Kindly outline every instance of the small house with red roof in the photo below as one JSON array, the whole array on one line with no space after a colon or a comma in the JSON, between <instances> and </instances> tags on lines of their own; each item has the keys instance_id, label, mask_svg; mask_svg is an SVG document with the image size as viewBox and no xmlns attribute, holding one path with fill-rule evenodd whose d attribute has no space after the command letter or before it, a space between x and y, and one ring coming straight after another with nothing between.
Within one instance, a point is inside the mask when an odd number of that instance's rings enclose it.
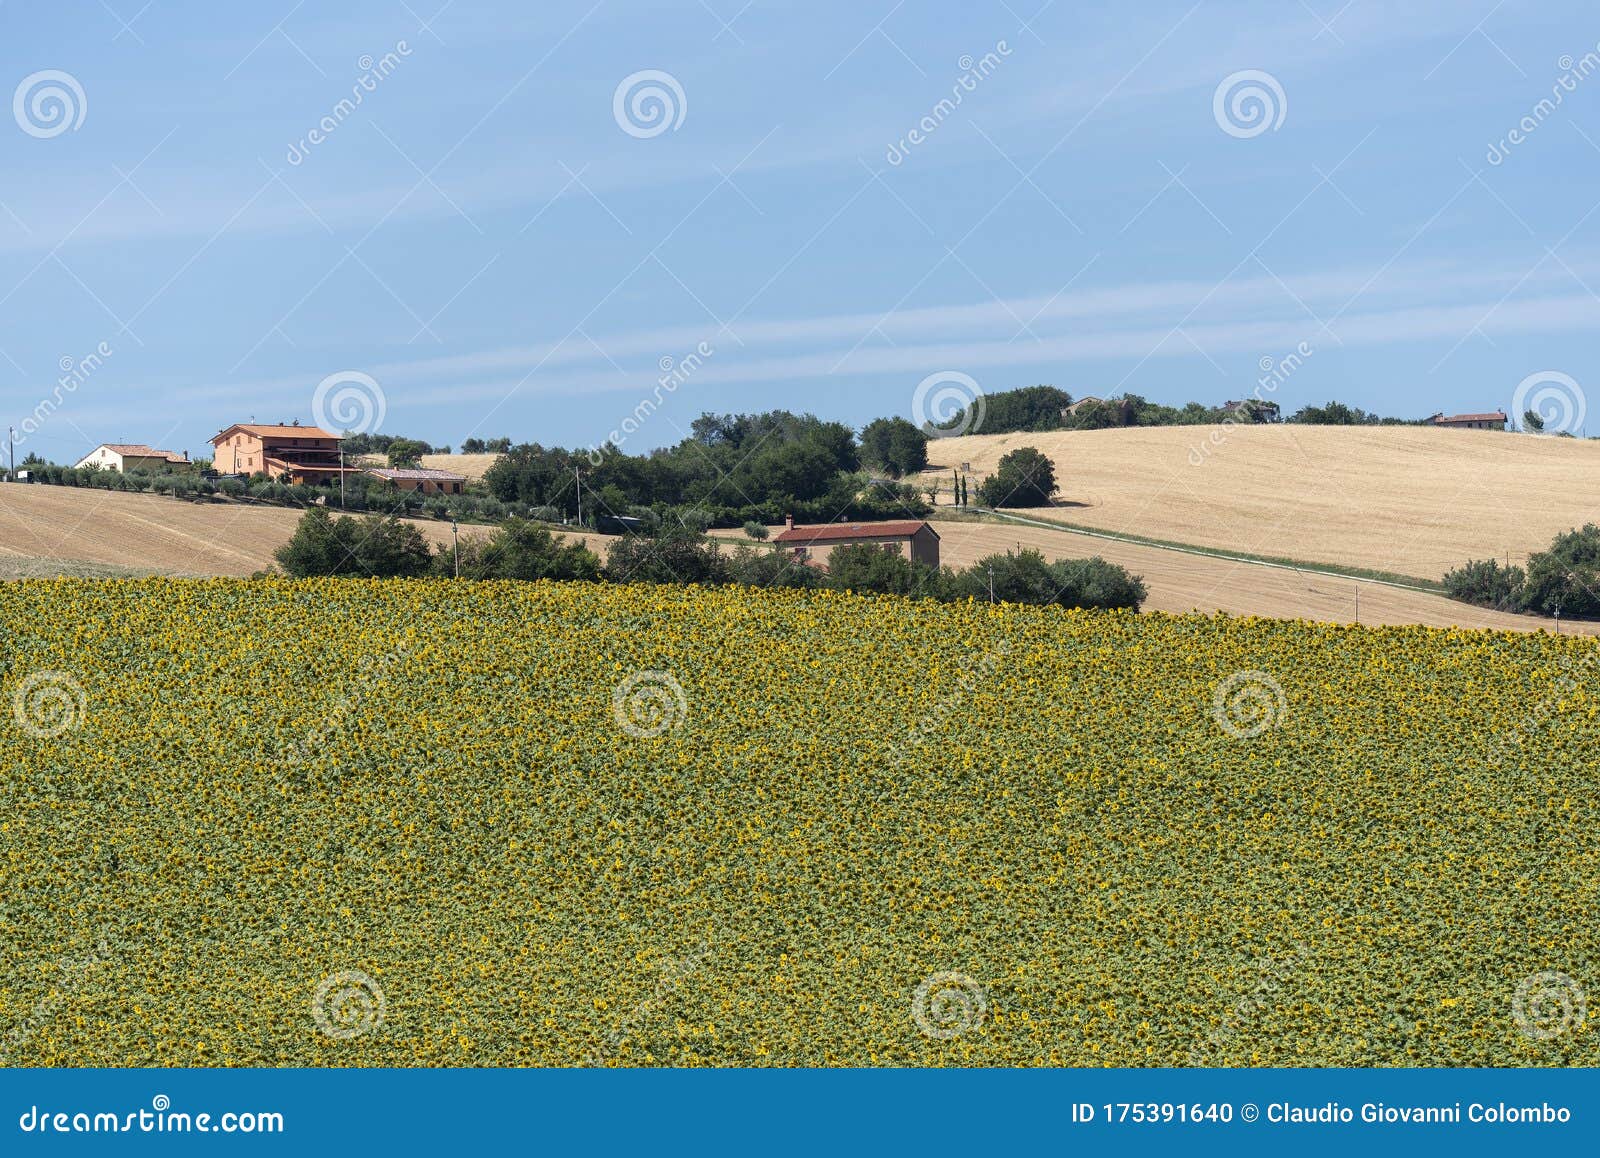
<instances>
[{"instance_id":1,"label":"small house with red roof","mask_svg":"<svg viewBox=\"0 0 1600 1158\"><path fill-rule=\"evenodd\" d=\"M193 465L186 452L181 454L168 450L154 448L144 444L101 444L74 465L79 469L94 467L99 469L126 472L130 470L142 470L155 473L185 471Z\"/></svg>"},{"instance_id":2,"label":"small house with red roof","mask_svg":"<svg viewBox=\"0 0 1600 1158\"><path fill-rule=\"evenodd\" d=\"M912 561L937 568L940 562L940 537L927 521L918 520L795 525L792 516L786 519L784 530L774 537L773 541L792 551L797 559L825 564L835 548L850 544L868 543L896 551Z\"/></svg>"},{"instance_id":3,"label":"small house with red roof","mask_svg":"<svg viewBox=\"0 0 1600 1158\"><path fill-rule=\"evenodd\" d=\"M1461 414L1447 416L1441 413L1436 413L1427 420L1429 424L1439 427L1462 429L1483 429L1504 430L1507 422L1507 414L1500 411L1492 412Z\"/></svg>"}]
</instances>

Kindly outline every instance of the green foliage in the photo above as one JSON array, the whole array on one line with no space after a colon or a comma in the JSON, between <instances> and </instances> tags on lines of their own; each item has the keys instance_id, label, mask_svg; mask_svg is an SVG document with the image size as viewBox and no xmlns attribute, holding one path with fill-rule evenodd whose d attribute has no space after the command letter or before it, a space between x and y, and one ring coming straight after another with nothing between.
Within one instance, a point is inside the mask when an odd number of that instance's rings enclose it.
<instances>
[{"instance_id":1,"label":"green foliage","mask_svg":"<svg viewBox=\"0 0 1600 1158\"><path fill-rule=\"evenodd\" d=\"M991 574L995 601L1037 605L1056 605L1078 608L1125 608L1137 611L1148 594L1141 577L1132 575L1124 568L1098 557L1048 562L1038 550L1028 549L1015 553L997 553L979 560L974 566L954 576L954 596L984 600L990 597Z\"/></svg>"},{"instance_id":2,"label":"green foliage","mask_svg":"<svg viewBox=\"0 0 1600 1158\"><path fill-rule=\"evenodd\" d=\"M427 574L433 561L427 544L418 528L390 517L373 515L360 518L349 516L332 517L324 507L313 506L303 515L289 541L273 554L285 573L298 578L327 576L411 577Z\"/></svg>"},{"instance_id":3,"label":"green foliage","mask_svg":"<svg viewBox=\"0 0 1600 1158\"><path fill-rule=\"evenodd\" d=\"M385 450L389 466L395 468L416 466L420 461L422 455L433 452L427 442L405 438L393 438Z\"/></svg>"},{"instance_id":4,"label":"green foliage","mask_svg":"<svg viewBox=\"0 0 1600 1158\"><path fill-rule=\"evenodd\" d=\"M945 429L961 429L973 434L990 434L1016 432L1039 432L1063 428L1062 412L1072 401L1069 393L1047 385L1037 385L985 395L982 401L983 409L981 422L974 423L965 408L956 414Z\"/></svg>"},{"instance_id":5,"label":"green foliage","mask_svg":"<svg viewBox=\"0 0 1600 1158\"><path fill-rule=\"evenodd\" d=\"M366 455L388 455L396 444L423 448L415 454L438 453L448 453L448 448L436 448L424 440L411 438L405 436L363 432L359 433L348 431L342 435L342 448L347 457Z\"/></svg>"},{"instance_id":6,"label":"green foliage","mask_svg":"<svg viewBox=\"0 0 1600 1158\"><path fill-rule=\"evenodd\" d=\"M896 478L922 471L928 464L927 451L929 436L903 417L876 419L863 428L861 435L861 457Z\"/></svg>"},{"instance_id":7,"label":"green foliage","mask_svg":"<svg viewBox=\"0 0 1600 1158\"><path fill-rule=\"evenodd\" d=\"M1383 421L1379 416L1337 401L1331 401L1321 406L1311 405L1303 407L1287 420L1292 423L1314 425L1377 425Z\"/></svg>"},{"instance_id":8,"label":"green foliage","mask_svg":"<svg viewBox=\"0 0 1600 1158\"><path fill-rule=\"evenodd\" d=\"M770 535L767 526L760 522L751 520L745 523L743 529L746 536L753 540L760 541L766 541Z\"/></svg>"},{"instance_id":9,"label":"green foliage","mask_svg":"<svg viewBox=\"0 0 1600 1158\"><path fill-rule=\"evenodd\" d=\"M668 523L654 536L629 535L616 540L609 550L605 575L614 582L667 584L678 583L720 584L730 581L731 573L728 561L713 542L697 530Z\"/></svg>"},{"instance_id":10,"label":"green foliage","mask_svg":"<svg viewBox=\"0 0 1600 1158\"><path fill-rule=\"evenodd\" d=\"M1557 536L1548 550L1530 555L1527 568L1503 567L1494 559L1472 561L1446 574L1443 581L1449 595L1469 603L1546 615L1556 614L1592 618L1600 617L1600 527L1592 523Z\"/></svg>"},{"instance_id":11,"label":"green foliage","mask_svg":"<svg viewBox=\"0 0 1600 1158\"><path fill-rule=\"evenodd\" d=\"M796 560L792 553L776 545L760 547L739 543L727 557L729 581L740 585L763 588L793 588L812 589L824 586L823 575L819 570Z\"/></svg>"},{"instance_id":12,"label":"green foliage","mask_svg":"<svg viewBox=\"0 0 1600 1158\"><path fill-rule=\"evenodd\" d=\"M1447 594L1460 601L1498 609L1512 609L1520 606L1520 593L1526 574L1520 567L1503 567L1497 559L1487 559L1470 562L1445 574L1443 581Z\"/></svg>"},{"instance_id":13,"label":"green foliage","mask_svg":"<svg viewBox=\"0 0 1600 1158\"><path fill-rule=\"evenodd\" d=\"M1518 601L1524 609L1544 614L1553 614L1559 608L1562 614L1591 617L1600 616L1600 528L1591 523L1582 528L1558 535L1548 550L1530 556L1525 580Z\"/></svg>"},{"instance_id":14,"label":"green foliage","mask_svg":"<svg viewBox=\"0 0 1600 1158\"><path fill-rule=\"evenodd\" d=\"M474 436L463 441L461 448L461 454L503 453L511 449L512 440L508 438L501 438L486 440Z\"/></svg>"},{"instance_id":15,"label":"green foliage","mask_svg":"<svg viewBox=\"0 0 1600 1158\"><path fill-rule=\"evenodd\" d=\"M599 581L602 573L601 560L580 542L563 542L544 527L513 516L486 539L473 538L462 542L460 549L460 577L464 579L561 580ZM445 546L435 558L435 569L440 575L455 574L455 556L451 547Z\"/></svg>"},{"instance_id":16,"label":"green foliage","mask_svg":"<svg viewBox=\"0 0 1600 1158\"><path fill-rule=\"evenodd\" d=\"M995 474L984 480L979 487L980 504L990 507L1035 507L1049 505L1058 489L1052 461L1034 447L1022 447L1002 457Z\"/></svg>"},{"instance_id":17,"label":"green foliage","mask_svg":"<svg viewBox=\"0 0 1600 1158\"><path fill-rule=\"evenodd\" d=\"M834 548L827 561L827 585L834 590L909 596L938 596L940 576L934 569L912 561L895 548L868 543L851 543Z\"/></svg>"}]
</instances>

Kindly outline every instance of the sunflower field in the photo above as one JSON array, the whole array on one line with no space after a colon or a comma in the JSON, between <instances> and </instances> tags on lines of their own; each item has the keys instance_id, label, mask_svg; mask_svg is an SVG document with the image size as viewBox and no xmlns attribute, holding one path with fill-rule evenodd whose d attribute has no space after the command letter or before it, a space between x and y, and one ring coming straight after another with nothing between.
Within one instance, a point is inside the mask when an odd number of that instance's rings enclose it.
<instances>
[{"instance_id":1,"label":"sunflower field","mask_svg":"<svg viewBox=\"0 0 1600 1158\"><path fill-rule=\"evenodd\" d=\"M37 580L0 585L0 1064L26 1066L773 1066L1600 1065L1600 656L1593 641L1567 637L1133 614L728 588L426 581Z\"/></svg>"}]
</instances>

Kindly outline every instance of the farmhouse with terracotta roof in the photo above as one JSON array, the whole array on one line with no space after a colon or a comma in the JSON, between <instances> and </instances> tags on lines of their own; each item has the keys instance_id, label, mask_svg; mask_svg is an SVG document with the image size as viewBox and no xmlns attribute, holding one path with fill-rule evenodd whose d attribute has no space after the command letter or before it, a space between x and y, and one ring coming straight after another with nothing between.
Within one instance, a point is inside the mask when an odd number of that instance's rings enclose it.
<instances>
[{"instance_id":1,"label":"farmhouse with terracotta roof","mask_svg":"<svg viewBox=\"0 0 1600 1158\"><path fill-rule=\"evenodd\" d=\"M193 466L187 454L154 448L144 444L102 444L74 464L77 469L92 467L123 472L130 470L144 470L154 472L181 471Z\"/></svg>"},{"instance_id":2,"label":"farmhouse with terracotta roof","mask_svg":"<svg viewBox=\"0 0 1600 1158\"><path fill-rule=\"evenodd\" d=\"M442 470L415 468L368 468L366 473L383 481L400 490L421 492L428 494L462 494L467 480L465 476Z\"/></svg>"},{"instance_id":3,"label":"farmhouse with terracotta roof","mask_svg":"<svg viewBox=\"0 0 1600 1158\"><path fill-rule=\"evenodd\" d=\"M825 563L835 548L848 544L869 543L894 550L912 561L938 568L940 555L940 537L927 522L918 520L808 525L795 526L792 516L786 519L784 530L772 540L792 550L797 559Z\"/></svg>"},{"instance_id":4,"label":"farmhouse with terracotta roof","mask_svg":"<svg viewBox=\"0 0 1600 1158\"><path fill-rule=\"evenodd\" d=\"M1426 421L1433 426L1461 429L1485 429L1504 430L1508 416L1503 412L1476 413L1447 416L1437 412Z\"/></svg>"},{"instance_id":5,"label":"farmhouse with terracotta roof","mask_svg":"<svg viewBox=\"0 0 1600 1158\"><path fill-rule=\"evenodd\" d=\"M337 481L342 474L360 474L364 468L343 466L340 451L341 437L314 426L303 426L297 422L286 424L235 424L221 431L210 440L215 449L214 467L219 473L247 475L263 472L275 479L284 479L297 484L316 485Z\"/></svg>"}]
</instances>

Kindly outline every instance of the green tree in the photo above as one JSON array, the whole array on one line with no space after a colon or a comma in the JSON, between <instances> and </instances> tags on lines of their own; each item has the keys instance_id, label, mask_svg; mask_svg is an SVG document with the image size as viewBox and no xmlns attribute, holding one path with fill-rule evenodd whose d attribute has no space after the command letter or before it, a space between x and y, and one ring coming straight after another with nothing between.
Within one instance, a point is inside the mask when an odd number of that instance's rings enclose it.
<instances>
[{"instance_id":1,"label":"green tree","mask_svg":"<svg viewBox=\"0 0 1600 1158\"><path fill-rule=\"evenodd\" d=\"M1582 528L1558 535L1548 550L1530 556L1524 581L1518 600L1524 609L1550 615L1559 608L1562 614L1588 617L1600 615L1600 528L1591 523Z\"/></svg>"},{"instance_id":2,"label":"green tree","mask_svg":"<svg viewBox=\"0 0 1600 1158\"><path fill-rule=\"evenodd\" d=\"M1535 410L1529 409L1524 411L1523 418L1523 423L1526 430L1538 433L1543 431L1545 424L1543 419Z\"/></svg>"},{"instance_id":3,"label":"green tree","mask_svg":"<svg viewBox=\"0 0 1600 1158\"><path fill-rule=\"evenodd\" d=\"M1035 507L1049 505L1058 488L1051 460L1035 448L1022 447L1002 457L995 474L985 479L979 488L980 503L989 507Z\"/></svg>"},{"instance_id":4,"label":"green tree","mask_svg":"<svg viewBox=\"0 0 1600 1158\"><path fill-rule=\"evenodd\" d=\"M329 576L408 577L424 575L432 568L432 556L426 541L417 527L382 515L332 517L323 506L312 506L306 510L289 541L273 555L285 572L294 577Z\"/></svg>"},{"instance_id":5,"label":"green tree","mask_svg":"<svg viewBox=\"0 0 1600 1158\"><path fill-rule=\"evenodd\" d=\"M862 460L877 466L892 477L897 478L924 470L927 465L928 436L903 417L878 418L863 428L860 439Z\"/></svg>"},{"instance_id":6,"label":"green tree","mask_svg":"<svg viewBox=\"0 0 1600 1158\"><path fill-rule=\"evenodd\" d=\"M1100 557L1047 561L1037 549L991 554L953 577L954 597L988 600L992 578L994 600L1014 603L1100 609L1128 608L1137 611L1148 594L1141 578Z\"/></svg>"},{"instance_id":7,"label":"green tree","mask_svg":"<svg viewBox=\"0 0 1600 1158\"><path fill-rule=\"evenodd\" d=\"M786 587L811 589L823 586L823 574L817 569L795 560L791 552L784 550L779 545L763 546L738 544L727 558L730 582L746 586L763 588Z\"/></svg>"},{"instance_id":8,"label":"green tree","mask_svg":"<svg viewBox=\"0 0 1600 1158\"><path fill-rule=\"evenodd\" d=\"M413 467L420 463L422 455L432 452L427 442L406 438L396 438L388 444L386 452L389 466L394 468Z\"/></svg>"},{"instance_id":9,"label":"green tree","mask_svg":"<svg viewBox=\"0 0 1600 1158\"><path fill-rule=\"evenodd\" d=\"M653 536L627 535L614 542L609 550L606 571L607 577L618 583L686 583L719 584L728 582L731 574L728 562L715 543L697 530L668 522Z\"/></svg>"},{"instance_id":10,"label":"green tree","mask_svg":"<svg viewBox=\"0 0 1600 1158\"><path fill-rule=\"evenodd\" d=\"M940 597L943 593L940 584L940 573L931 567L913 562L896 548L869 543L851 543L834 548L828 559L827 586L837 591L915 596Z\"/></svg>"},{"instance_id":11,"label":"green tree","mask_svg":"<svg viewBox=\"0 0 1600 1158\"><path fill-rule=\"evenodd\" d=\"M352 555L337 523L324 507L314 506L305 512L288 542L274 552L274 558L287 574L294 577L328 576L351 573L350 562Z\"/></svg>"},{"instance_id":12,"label":"green tree","mask_svg":"<svg viewBox=\"0 0 1600 1158\"><path fill-rule=\"evenodd\" d=\"M519 518L510 518L486 539L472 539L462 544L460 573L462 578L480 580L488 579L598 581L602 572L600 559L580 542L564 542L543 527ZM454 553L446 548L435 557L435 568L440 574L454 574Z\"/></svg>"},{"instance_id":13,"label":"green tree","mask_svg":"<svg viewBox=\"0 0 1600 1158\"><path fill-rule=\"evenodd\" d=\"M1502 566L1497 559L1471 561L1447 573L1442 580L1449 597L1477 605L1505 609L1520 605L1522 587L1526 577L1524 571L1518 567Z\"/></svg>"}]
</instances>

